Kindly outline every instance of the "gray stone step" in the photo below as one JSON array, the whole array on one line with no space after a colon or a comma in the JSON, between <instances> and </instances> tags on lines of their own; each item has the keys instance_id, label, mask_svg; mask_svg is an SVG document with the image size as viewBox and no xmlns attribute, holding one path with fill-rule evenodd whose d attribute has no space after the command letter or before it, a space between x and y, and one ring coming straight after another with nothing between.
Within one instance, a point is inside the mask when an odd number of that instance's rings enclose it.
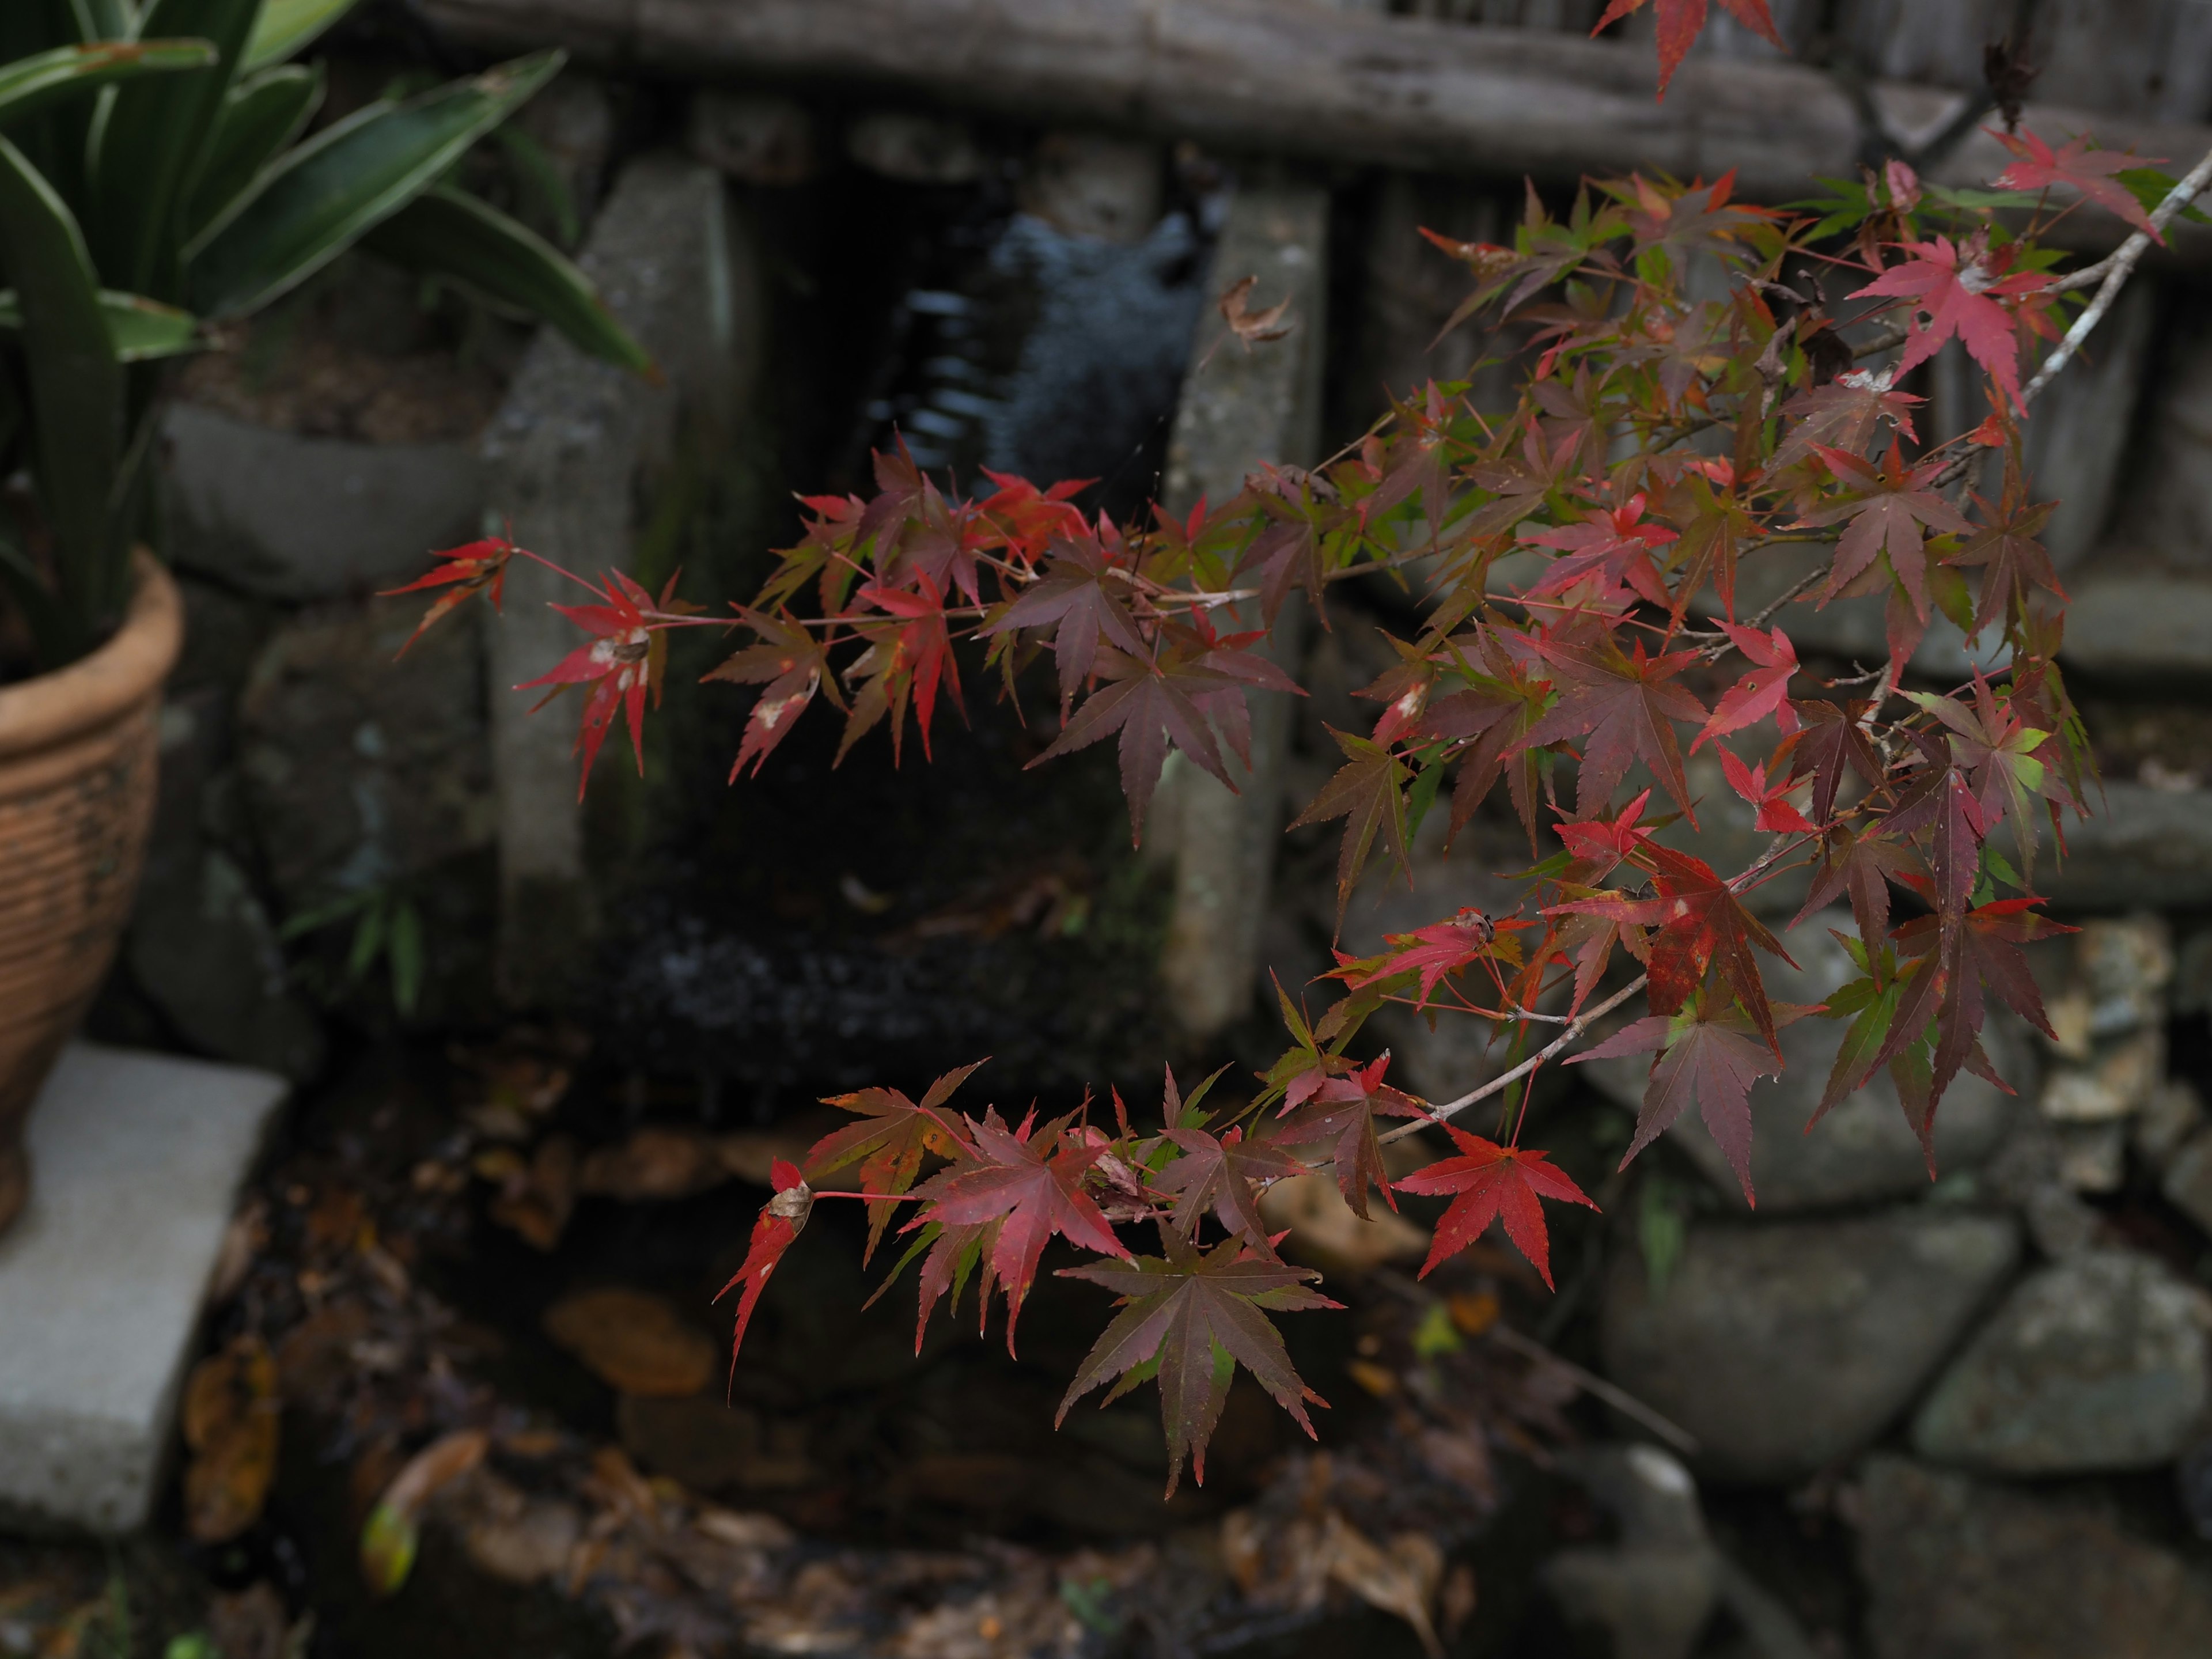
<instances>
[{"instance_id":1,"label":"gray stone step","mask_svg":"<svg viewBox=\"0 0 2212 1659\"><path fill-rule=\"evenodd\" d=\"M134 1529L148 1519L202 1304L244 1178L288 1085L279 1076L247 1068L76 1043L67 1049L34 1107L27 1133L34 1173L31 1204L0 1243L0 1519L9 1524L117 1534Z\"/></svg>"}]
</instances>

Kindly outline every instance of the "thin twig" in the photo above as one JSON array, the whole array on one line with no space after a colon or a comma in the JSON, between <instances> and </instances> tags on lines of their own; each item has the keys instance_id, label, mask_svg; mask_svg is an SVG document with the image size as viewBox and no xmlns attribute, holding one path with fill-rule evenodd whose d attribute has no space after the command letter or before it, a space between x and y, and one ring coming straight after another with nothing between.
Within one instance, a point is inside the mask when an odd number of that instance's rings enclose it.
<instances>
[{"instance_id":1,"label":"thin twig","mask_svg":"<svg viewBox=\"0 0 2212 1659\"><path fill-rule=\"evenodd\" d=\"M2101 283L2094 299L2045 361L2022 392L2022 403L2034 397L2077 352L2084 340L2110 309L2136 265L2157 236L2212 180L2212 152L2209 152L2165 197L2151 216L2151 230L2136 230L2109 258L2054 283L2053 288L2082 287L2095 280Z\"/></svg>"},{"instance_id":2,"label":"thin twig","mask_svg":"<svg viewBox=\"0 0 2212 1659\"><path fill-rule=\"evenodd\" d=\"M1511 1351L1559 1369L1584 1391L1607 1404L1687 1455L1696 1455L1700 1443L1689 1432L1616 1385L1563 1358L1499 1321L1492 1323L1486 1333L1489 1338Z\"/></svg>"}]
</instances>

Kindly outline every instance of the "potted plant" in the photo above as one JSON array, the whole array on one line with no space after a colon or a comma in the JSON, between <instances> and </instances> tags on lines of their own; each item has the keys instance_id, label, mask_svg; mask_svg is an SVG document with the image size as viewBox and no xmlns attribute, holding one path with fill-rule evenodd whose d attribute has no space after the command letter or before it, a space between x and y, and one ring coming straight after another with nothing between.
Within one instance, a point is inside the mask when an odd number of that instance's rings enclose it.
<instances>
[{"instance_id":1,"label":"potted plant","mask_svg":"<svg viewBox=\"0 0 2212 1659\"><path fill-rule=\"evenodd\" d=\"M325 90L320 69L291 62L352 0L155 0L10 4L0 16L0 1231L15 1219L29 1189L21 1127L40 1082L105 973L131 902L153 805L159 694L181 641L180 603L161 564L148 479L168 367L357 245L554 325L587 351L643 373L652 367L571 263L524 227L445 182L462 155L560 70L562 54L540 52L403 100L379 100L303 138Z\"/></svg>"}]
</instances>

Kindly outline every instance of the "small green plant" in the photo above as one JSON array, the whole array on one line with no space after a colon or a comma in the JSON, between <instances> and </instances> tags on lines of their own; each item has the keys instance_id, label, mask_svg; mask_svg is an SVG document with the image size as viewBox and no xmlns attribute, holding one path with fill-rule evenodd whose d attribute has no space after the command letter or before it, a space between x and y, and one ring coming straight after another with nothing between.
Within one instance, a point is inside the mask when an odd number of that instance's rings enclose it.
<instances>
[{"instance_id":1,"label":"small green plant","mask_svg":"<svg viewBox=\"0 0 2212 1659\"><path fill-rule=\"evenodd\" d=\"M419 1005L424 968L423 932L420 912L410 898L390 887L379 887L353 893L288 918L280 933L287 942L352 921L353 931L344 968L336 990L349 991L363 982L380 958L386 963L393 1006L403 1018L412 1017Z\"/></svg>"},{"instance_id":2,"label":"small green plant","mask_svg":"<svg viewBox=\"0 0 2212 1659\"><path fill-rule=\"evenodd\" d=\"M350 0L9 0L0 7L0 479L28 476L28 510L0 518L0 593L22 613L40 668L56 668L88 653L115 627L129 599L131 550L149 537L148 477L170 361L209 345L210 325L234 323L270 303L356 245L509 310L548 321L587 352L645 374L651 362L606 311L581 273L550 241L449 182L460 158L561 70L562 53L543 52L405 96L386 96L303 138L325 96L323 70L290 61L354 3Z\"/></svg>"}]
</instances>

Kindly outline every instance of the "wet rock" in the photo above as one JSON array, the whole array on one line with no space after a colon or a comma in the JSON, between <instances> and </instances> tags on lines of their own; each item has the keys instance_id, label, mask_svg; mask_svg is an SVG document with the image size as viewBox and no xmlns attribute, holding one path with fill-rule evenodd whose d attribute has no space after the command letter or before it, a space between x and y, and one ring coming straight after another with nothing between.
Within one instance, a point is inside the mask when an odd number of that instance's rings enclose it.
<instances>
[{"instance_id":1,"label":"wet rock","mask_svg":"<svg viewBox=\"0 0 2212 1659\"><path fill-rule=\"evenodd\" d=\"M2042 1116L2061 1125L2119 1127L2119 1122L2147 1105L2157 1092L2165 1077L2166 1048L2163 1027L2153 1026L2093 1043L2085 1062L2058 1061L2051 1066L2038 1100Z\"/></svg>"},{"instance_id":2,"label":"wet rock","mask_svg":"<svg viewBox=\"0 0 2212 1659\"><path fill-rule=\"evenodd\" d=\"M246 872L210 831L211 806L234 779L228 770L229 736L225 696L213 687L173 696L164 708L161 727L161 765L156 818L123 955L131 981L189 1046L211 1056L259 1066L298 1081L318 1073L325 1050L319 1020L292 987L278 935Z\"/></svg>"},{"instance_id":3,"label":"wet rock","mask_svg":"<svg viewBox=\"0 0 2212 1659\"><path fill-rule=\"evenodd\" d=\"M2160 790L2141 783L2115 781L2104 784L2092 817L2068 823L2069 854L2063 865L2038 869L2038 884L2054 906L2073 910L2117 910L2147 905L2176 909L2212 905L2212 790ZM2208 589L2207 603L2190 625L2193 639L2212 642L2212 589ZM2148 631L2174 615L2171 609L2130 614L2126 626ZM2079 623L2079 597L2069 611L2069 639ZM2155 598L2146 600L2155 607L2168 601ZM2197 666L2212 667L2211 657Z\"/></svg>"},{"instance_id":4,"label":"wet rock","mask_svg":"<svg viewBox=\"0 0 2212 1659\"><path fill-rule=\"evenodd\" d=\"M1989 1472L2027 1475L2145 1468L2172 1459L2181 1449L2207 1403L2207 1298L2148 1255L2100 1249L2044 1270L2023 1281L1942 1376L1914 1419L1914 1449L1925 1457Z\"/></svg>"},{"instance_id":5,"label":"wet rock","mask_svg":"<svg viewBox=\"0 0 2212 1659\"><path fill-rule=\"evenodd\" d=\"M2057 1152L2057 1173L2061 1184L2076 1193L2108 1194L2118 1192L2124 1181L2126 1136L2123 1124L2114 1121L2087 1123L2062 1123L2053 1127L2052 1136Z\"/></svg>"},{"instance_id":6,"label":"wet rock","mask_svg":"<svg viewBox=\"0 0 2212 1659\"><path fill-rule=\"evenodd\" d=\"M847 149L854 162L867 169L901 182L938 185L966 184L981 176L986 156L970 129L963 123L907 112L878 112L856 119L847 133Z\"/></svg>"},{"instance_id":7,"label":"wet rock","mask_svg":"<svg viewBox=\"0 0 2212 1659\"><path fill-rule=\"evenodd\" d=\"M319 1073L325 1051L319 1019L290 987L284 954L276 930L243 870L219 849L203 847L195 860L185 868L162 867L143 890L126 939L125 958L133 979L191 1047L210 1055L261 1066L297 1081Z\"/></svg>"},{"instance_id":8,"label":"wet rock","mask_svg":"<svg viewBox=\"0 0 2212 1659\"><path fill-rule=\"evenodd\" d=\"M2160 1182L2164 1196L2208 1232L2212 1234L2212 1130L2194 1134L2178 1152Z\"/></svg>"},{"instance_id":9,"label":"wet rock","mask_svg":"<svg viewBox=\"0 0 2212 1659\"><path fill-rule=\"evenodd\" d=\"M480 463L465 445L456 443L374 443L304 435L252 425L210 409L179 402L165 417L163 488L169 550L178 563L257 594L296 602L330 599L382 586L417 571L429 550L454 544L477 534L485 498Z\"/></svg>"},{"instance_id":10,"label":"wet rock","mask_svg":"<svg viewBox=\"0 0 2212 1659\"><path fill-rule=\"evenodd\" d=\"M2085 575L2077 586L2071 582L2062 656L2068 666L2111 678L2136 679L2164 675L2202 675L2212 668L2212 585L2204 571L2185 574L2148 570L2117 570Z\"/></svg>"},{"instance_id":11,"label":"wet rock","mask_svg":"<svg viewBox=\"0 0 2212 1659\"><path fill-rule=\"evenodd\" d=\"M2130 1139L2134 1151L2155 1171L2164 1173L2206 1121L2204 1101L2194 1085L2183 1079L2169 1079L2159 1087L2130 1125Z\"/></svg>"},{"instance_id":12,"label":"wet rock","mask_svg":"<svg viewBox=\"0 0 2212 1659\"><path fill-rule=\"evenodd\" d=\"M1540 1580L1570 1625L1604 1630L1620 1659L1686 1659L1711 1616L1717 1597L1717 1559L1709 1541L1692 1477L1675 1457L1653 1446L1607 1444L1578 1449L1560 1459L1561 1469L1586 1487L1619 1524L1620 1541L1615 1545L1569 1547L1554 1553L1540 1568Z\"/></svg>"},{"instance_id":13,"label":"wet rock","mask_svg":"<svg viewBox=\"0 0 2212 1659\"><path fill-rule=\"evenodd\" d=\"M742 183L769 186L790 186L805 182L817 169L817 144L811 116L799 102L780 95L715 88L702 88L693 96L688 130L688 144L693 155Z\"/></svg>"},{"instance_id":14,"label":"wet rock","mask_svg":"<svg viewBox=\"0 0 2212 1659\"><path fill-rule=\"evenodd\" d=\"M472 613L465 612L424 635L400 662L393 659L416 623L413 608L386 604L313 612L278 630L258 660L240 705L240 763L251 815L271 881L289 913L404 882L452 858L489 845L495 824L480 639Z\"/></svg>"},{"instance_id":15,"label":"wet rock","mask_svg":"<svg viewBox=\"0 0 2212 1659\"><path fill-rule=\"evenodd\" d=\"M1024 210L1067 234L1127 244L1142 240L1160 217L1164 160L1158 145L1098 133L1056 131L1041 138L1024 170L1017 198Z\"/></svg>"},{"instance_id":16,"label":"wet rock","mask_svg":"<svg viewBox=\"0 0 2212 1659\"><path fill-rule=\"evenodd\" d=\"M1781 1078L1763 1079L1753 1087L1753 1182L1760 1212L1774 1213L1923 1193L1930 1183L1926 1158L1885 1072L1807 1130L1844 1035L1844 1023L1814 1017L1799 1020L1779 1034L1787 1066ZM1934 1131L1936 1168L1944 1175L1975 1168L1994 1152L2021 1116L2018 1103L1982 1079L1962 1073L1940 1106ZM1851 927L1846 912L1813 916L1784 941L1800 967L1763 960L1769 995L1778 1000L1818 1005L1856 974L1847 953L1827 928ZM1722 1193L1741 1206L1741 1188L1720 1148L1694 1115L1686 1114L1668 1133ZM1641 1104L1650 1066L1645 1058L1628 1057L1572 1068L1632 1111ZM2016 1024L2000 1013L1992 1017L1983 1040L1994 1066L2018 1086L2028 1081L2035 1062Z\"/></svg>"},{"instance_id":17,"label":"wet rock","mask_svg":"<svg viewBox=\"0 0 2212 1659\"><path fill-rule=\"evenodd\" d=\"M2175 1659L2212 1652L2212 1596L2180 1557L2130 1537L2095 1511L1936 1471L1892 1455L1869 1458L1862 1477L1856 1518L1860 1568L1870 1595L1867 1626L1874 1659Z\"/></svg>"},{"instance_id":18,"label":"wet rock","mask_svg":"<svg viewBox=\"0 0 2212 1659\"><path fill-rule=\"evenodd\" d=\"M2056 1127L2033 1118L2008 1139L1976 1178L1977 1194L1984 1200L2009 1205L2019 1212L2037 1251L2050 1260L2064 1260L2094 1246L2104 1234L2101 1213L2086 1203L2066 1178L2069 1152Z\"/></svg>"},{"instance_id":19,"label":"wet rock","mask_svg":"<svg viewBox=\"0 0 2212 1659\"><path fill-rule=\"evenodd\" d=\"M1626 1252L1614 1260L1601 1309L1601 1344L1607 1374L1698 1437L1699 1470L1723 1479L1768 1481L1799 1480L1867 1444L1899 1413L2011 1267L2019 1249L2016 1231L2008 1219L1919 1207L1849 1220L1703 1224L1691 1228L1680 1261L1660 1291L1653 1291L1642 1263Z\"/></svg>"}]
</instances>

